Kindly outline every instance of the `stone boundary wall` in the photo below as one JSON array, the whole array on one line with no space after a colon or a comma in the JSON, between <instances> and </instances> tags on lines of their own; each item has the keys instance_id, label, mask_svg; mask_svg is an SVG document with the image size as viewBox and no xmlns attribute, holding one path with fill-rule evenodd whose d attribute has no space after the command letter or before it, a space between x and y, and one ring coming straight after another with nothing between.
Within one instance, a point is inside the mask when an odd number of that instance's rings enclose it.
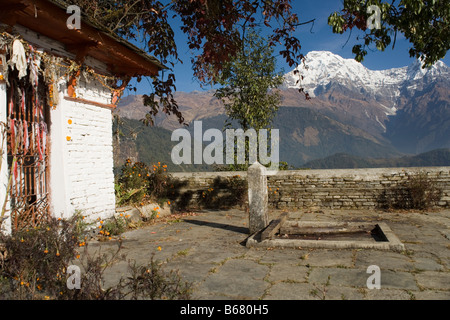
<instances>
[{"instance_id":1,"label":"stone boundary wall","mask_svg":"<svg viewBox=\"0 0 450 320\"><path fill-rule=\"evenodd\" d=\"M413 167L407 168L342 169L306 170L293 170L272 172L268 171L267 180L269 195L269 208L286 208L295 209L312 207L336 209L372 209L379 208L382 204L380 200L383 193L388 191L403 181L407 180L408 176L420 173L426 173L427 177L434 181L436 186L442 189L442 196L435 207L450 208L450 167ZM186 204L195 205L199 203L202 193L216 186L216 196L230 191L223 182L232 177L247 179L247 172L206 172L184 173L172 173L172 176L180 181L182 186L178 191L181 195L188 191L192 196Z\"/></svg>"},{"instance_id":2,"label":"stone boundary wall","mask_svg":"<svg viewBox=\"0 0 450 320\"><path fill-rule=\"evenodd\" d=\"M426 173L428 178L435 181L436 186L442 189L442 197L436 206L450 208L450 167L429 167L427 168L391 168L357 169L314 170L286 171L280 171L276 175L268 176L269 194L269 203L274 207L280 208L287 207L299 208L306 207L322 207L334 209L359 209L376 208L381 205L380 198L384 192L404 181L412 174Z\"/></svg>"}]
</instances>

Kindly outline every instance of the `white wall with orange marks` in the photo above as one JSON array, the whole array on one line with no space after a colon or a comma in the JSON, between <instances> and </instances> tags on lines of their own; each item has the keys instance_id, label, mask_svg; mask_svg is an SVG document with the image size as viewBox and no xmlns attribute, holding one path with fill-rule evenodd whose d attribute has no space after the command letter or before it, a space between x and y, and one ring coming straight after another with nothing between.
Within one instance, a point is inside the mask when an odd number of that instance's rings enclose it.
<instances>
[{"instance_id":1,"label":"white wall with orange marks","mask_svg":"<svg viewBox=\"0 0 450 320\"><path fill-rule=\"evenodd\" d=\"M5 81L0 79L0 149L0 209L0 223L1 227L0 231L7 234L11 233L11 220L8 215L9 203L7 200L7 187L9 174L7 160L7 147L6 134L7 112L7 96L6 85ZM4 213L2 212L4 207Z\"/></svg>"},{"instance_id":2,"label":"white wall with orange marks","mask_svg":"<svg viewBox=\"0 0 450 320\"><path fill-rule=\"evenodd\" d=\"M114 187L112 133L112 110L106 107L102 107L88 103L83 100L76 101L64 99L67 95L67 89L60 91L59 103L50 113L51 126L50 133L50 190L53 215L67 219L77 211L89 220L102 219L113 216L115 212L115 200ZM89 101L106 105L111 103L109 91L85 82L81 81L76 89L77 97L89 97ZM60 88L65 86L62 82Z\"/></svg>"}]
</instances>

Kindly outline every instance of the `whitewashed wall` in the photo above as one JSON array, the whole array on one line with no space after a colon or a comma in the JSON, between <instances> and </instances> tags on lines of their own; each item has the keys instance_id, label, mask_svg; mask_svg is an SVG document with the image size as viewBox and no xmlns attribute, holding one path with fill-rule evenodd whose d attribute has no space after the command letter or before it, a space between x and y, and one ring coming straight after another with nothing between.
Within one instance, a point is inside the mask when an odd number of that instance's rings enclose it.
<instances>
[{"instance_id":1,"label":"whitewashed wall","mask_svg":"<svg viewBox=\"0 0 450 320\"><path fill-rule=\"evenodd\" d=\"M52 211L55 216L67 218L78 210L91 221L99 217L104 218L111 217L115 212L112 134L112 114L111 109L64 99L65 89L60 94L59 105L50 113L51 123L51 156L50 160L51 194ZM77 97L105 104L110 104L111 93L107 89L95 82L87 83L80 81L77 87Z\"/></svg>"},{"instance_id":2,"label":"whitewashed wall","mask_svg":"<svg viewBox=\"0 0 450 320\"><path fill-rule=\"evenodd\" d=\"M7 155L7 148L6 141L6 137L4 136L3 127L0 127L0 147L1 149L3 140L3 145L2 156L0 159L1 163L0 176L0 215L1 213L2 207L5 201L8 181ZM0 122L6 124L7 114L7 95L6 86L5 82L0 81ZM0 231L9 234L11 231L11 219L7 218L9 219L3 221L2 228ZM7 211L5 218L9 217L9 211ZM6 209L9 210L9 203L7 203Z\"/></svg>"},{"instance_id":3,"label":"whitewashed wall","mask_svg":"<svg viewBox=\"0 0 450 320\"><path fill-rule=\"evenodd\" d=\"M50 124L49 128L50 140L50 208L52 216L67 218L71 216L78 210L91 221L99 217L104 218L111 217L115 212L112 135L112 110L86 103L66 100L67 92L66 79L60 79L59 88L59 102L56 108L50 110ZM74 55L65 51L64 45L19 25L14 25L13 34L19 34L27 41L33 44L37 49L74 59ZM88 82L81 77L76 88L77 97L107 105L111 103L111 91L94 79ZM0 121L6 120L7 105L6 88L5 83L0 83ZM5 154L4 164L0 173L0 205L5 196L8 173ZM108 70L107 66L102 62L86 56L85 63L91 67L104 73ZM10 231L10 219L3 225Z\"/></svg>"}]
</instances>

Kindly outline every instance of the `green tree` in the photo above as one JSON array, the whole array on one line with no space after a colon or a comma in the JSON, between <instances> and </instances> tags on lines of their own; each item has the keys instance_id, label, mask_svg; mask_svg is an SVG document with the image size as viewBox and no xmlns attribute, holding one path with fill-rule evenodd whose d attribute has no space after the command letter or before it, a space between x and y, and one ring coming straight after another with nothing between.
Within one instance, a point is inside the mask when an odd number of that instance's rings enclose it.
<instances>
[{"instance_id":1,"label":"green tree","mask_svg":"<svg viewBox=\"0 0 450 320\"><path fill-rule=\"evenodd\" d=\"M247 29L244 46L231 61L225 64L218 82L222 87L216 90L215 96L224 102L226 113L231 120L237 120L244 131L250 128L257 130L269 127L276 113L281 102L281 94L276 90L283 82L283 76L281 72L276 73L276 60L273 54L274 50L267 45L267 41L263 38L259 36L257 31L252 29Z\"/></svg>"},{"instance_id":2,"label":"green tree","mask_svg":"<svg viewBox=\"0 0 450 320\"><path fill-rule=\"evenodd\" d=\"M404 0L387 3L377 0L344 0L342 12L333 12L328 19L328 24L333 27L333 32L341 34L355 28L363 31L364 35L357 39L362 39L362 43L354 45L352 50L356 60L361 62L367 54L367 50L372 44L379 50L383 51L390 45L395 46L397 34L402 33L411 44L409 52L411 57L420 58L423 62L423 67L429 67L445 56L450 47L450 2L446 0ZM369 23L373 21L375 12L369 6L376 6L380 12L379 26L369 28Z\"/></svg>"},{"instance_id":3,"label":"green tree","mask_svg":"<svg viewBox=\"0 0 450 320\"><path fill-rule=\"evenodd\" d=\"M256 30L252 28L245 29L244 45L237 55L224 65L220 76L217 82L222 86L215 91L215 96L223 101L228 119L226 126L231 125L232 120L237 121L243 130L253 129L257 132L261 129L270 129L272 121L278 110L281 100L281 96L277 89L283 82L283 72L276 72L276 60L273 54L274 50L268 44L266 39L260 36L260 30ZM224 169L235 170L247 170L249 159L248 160L250 150L249 141L245 141L246 159L246 163L230 165ZM258 141L259 136L255 137Z\"/></svg>"}]
</instances>

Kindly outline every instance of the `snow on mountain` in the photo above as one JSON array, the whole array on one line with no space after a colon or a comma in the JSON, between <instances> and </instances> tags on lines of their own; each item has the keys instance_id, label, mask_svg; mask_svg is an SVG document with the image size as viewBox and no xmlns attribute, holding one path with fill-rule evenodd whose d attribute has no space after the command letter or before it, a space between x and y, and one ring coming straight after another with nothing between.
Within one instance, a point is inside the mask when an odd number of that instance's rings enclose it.
<instances>
[{"instance_id":1,"label":"snow on mountain","mask_svg":"<svg viewBox=\"0 0 450 320\"><path fill-rule=\"evenodd\" d=\"M409 66L382 70L371 70L365 67L360 63L353 59L345 59L328 51L311 51L305 57L305 63L300 65L297 69L304 78L299 82L299 74L294 74L294 70L286 74L284 88L298 88L302 87L314 98L315 92L319 87L325 87L332 82L356 88L374 97L381 96L385 98L395 98L399 96L402 88L413 89L417 88L418 84L416 82L421 80L450 75L450 68L440 61L428 69L422 69L420 61L416 61Z\"/></svg>"},{"instance_id":2,"label":"snow on mountain","mask_svg":"<svg viewBox=\"0 0 450 320\"><path fill-rule=\"evenodd\" d=\"M449 74L449 67L445 65L445 63L441 61L436 62L430 69L425 68L425 69L421 67L421 63L418 59L416 61L407 67L406 68L406 81L418 80L425 77L429 77L434 78L447 75Z\"/></svg>"}]
</instances>

